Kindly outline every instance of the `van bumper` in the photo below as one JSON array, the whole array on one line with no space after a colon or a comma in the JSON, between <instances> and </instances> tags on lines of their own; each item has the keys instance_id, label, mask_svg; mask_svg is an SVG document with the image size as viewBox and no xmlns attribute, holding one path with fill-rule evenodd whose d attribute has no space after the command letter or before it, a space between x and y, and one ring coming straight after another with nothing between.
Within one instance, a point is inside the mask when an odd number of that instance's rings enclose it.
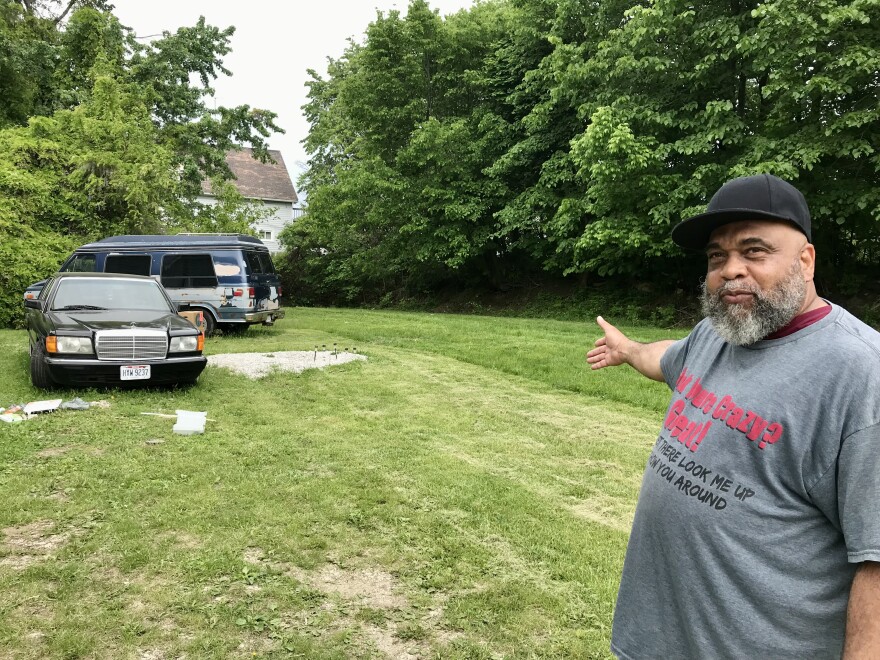
<instances>
[{"instance_id":1,"label":"van bumper","mask_svg":"<svg viewBox=\"0 0 880 660\"><path fill-rule=\"evenodd\" d=\"M248 313L243 316L246 323L257 323L270 324L279 319L284 318L285 312L282 308L271 310L263 310L258 312Z\"/></svg>"}]
</instances>

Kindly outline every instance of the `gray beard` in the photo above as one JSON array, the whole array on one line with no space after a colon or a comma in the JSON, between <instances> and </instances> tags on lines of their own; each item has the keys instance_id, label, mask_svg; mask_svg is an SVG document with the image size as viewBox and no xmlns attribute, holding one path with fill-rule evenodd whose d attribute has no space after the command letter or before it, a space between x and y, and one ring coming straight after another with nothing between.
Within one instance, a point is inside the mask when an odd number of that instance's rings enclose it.
<instances>
[{"instance_id":1,"label":"gray beard","mask_svg":"<svg viewBox=\"0 0 880 660\"><path fill-rule=\"evenodd\" d=\"M754 285L746 285L730 281L713 292L709 293L703 280L701 298L702 312L711 322L716 332L726 341L734 345L743 346L753 344L788 324L797 314L805 302L807 290L799 260L795 261L790 270L788 276L767 292ZM722 302L721 295L728 290L747 290L754 294L753 304L749 307Z\"/></svg>"}]
</instances>

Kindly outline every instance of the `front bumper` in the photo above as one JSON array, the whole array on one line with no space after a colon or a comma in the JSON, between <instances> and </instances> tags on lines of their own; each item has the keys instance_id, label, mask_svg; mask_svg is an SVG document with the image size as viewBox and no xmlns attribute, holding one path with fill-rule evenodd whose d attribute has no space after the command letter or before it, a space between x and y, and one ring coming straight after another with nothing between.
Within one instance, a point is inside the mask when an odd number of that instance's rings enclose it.
<instances>
[{"instance_id":1,"label":"front bumper","mask_svg":"<svg viewBox=\"0 0 880 660\"><path fill-rule=\"evenodd\" d=\"M207 363L207 358L200 355L168 358L161 360L133 360L125 362L90 359L46 357L45 361L52 379L60 385L100 385L123 386L165 385L181 382L192 382L201 374ZM151 378L144 380L124 381L120 380L120 367L128 364L150 364Z\"/></svg>"}]
</instances>

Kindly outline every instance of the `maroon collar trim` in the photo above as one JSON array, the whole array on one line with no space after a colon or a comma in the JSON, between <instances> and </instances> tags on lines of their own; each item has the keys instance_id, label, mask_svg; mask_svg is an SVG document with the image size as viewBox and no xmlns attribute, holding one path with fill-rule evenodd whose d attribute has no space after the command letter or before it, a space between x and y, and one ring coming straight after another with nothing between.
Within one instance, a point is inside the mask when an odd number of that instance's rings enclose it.
<instances>
[{"instance_id":1,"label":"maroon collar trim","mask_svg":"<svg viewBox=\"0 0 880 660\"><path fill-rule=\"evenodd\" d=\"M763 338L766 340L780 339L795 333L819 321L829 314L833 308L830 304L825 306L805 312L794 317L787 325L771 334Z\"/></svg>"}]
</instances>

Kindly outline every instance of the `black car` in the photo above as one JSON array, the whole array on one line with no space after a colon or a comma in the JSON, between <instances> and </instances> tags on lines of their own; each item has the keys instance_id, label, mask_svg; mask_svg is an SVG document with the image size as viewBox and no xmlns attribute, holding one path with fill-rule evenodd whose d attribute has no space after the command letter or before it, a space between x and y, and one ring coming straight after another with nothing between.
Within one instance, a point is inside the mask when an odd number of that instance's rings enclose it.
<instances>
[{"instance_id":1,"label":"black car","mask_svg":"<svg viewBox=\"0 0 880 660\"><path fill-rule=\"evenodd\" d=\"M60 273L48 280L37 299L25 300L30 347L31 380L35 387L48 388L57 384L76 385L194 384L208 361L202 354L204 336L188 321L177 314L177 308L157 281L149 277L118 274L90 273Z\"/></svg>"}]
</instances>

